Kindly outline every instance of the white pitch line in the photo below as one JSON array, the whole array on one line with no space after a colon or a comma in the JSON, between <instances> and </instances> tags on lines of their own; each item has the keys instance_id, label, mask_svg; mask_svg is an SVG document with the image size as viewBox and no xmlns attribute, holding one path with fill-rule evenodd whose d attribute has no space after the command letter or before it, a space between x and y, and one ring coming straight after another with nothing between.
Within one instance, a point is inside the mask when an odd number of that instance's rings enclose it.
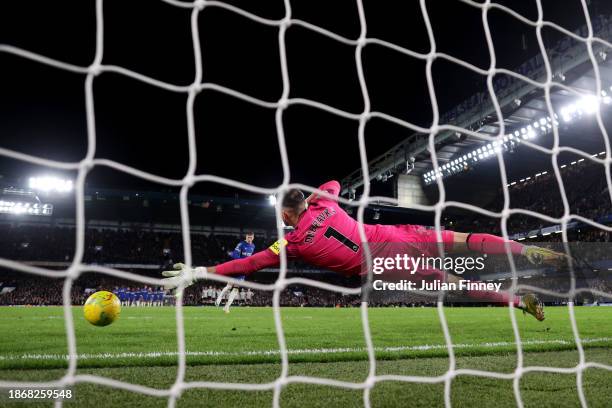
<instances>
[{"instance_id":1,"label":"white pitch line","mask_svg":"<svg viewBox=\"0 0 612 408\"><path fill-rule=\"evenodd\" d=\"M75 357L79 360L99 360L134 358L145 358L176 357L180 353L176 352L164 351L166 352L131 352L115 353L79 354ZM235 357L258 356L272 356L280 354L278 350L255 350L238 352L220 351L186 351L185 356L206 356L210 357L227 356ZM293 355L314 354L329 354L344 353L367 352L366 348L317 348L313 349L289 349L287 353ZM58 354L23 354L21 355L0 355L0 361L47 360L68 360L68 355ZM447 345L441 344L435 345L398 346L388 347L375 347L374 351L381 352L424 351L446 349ZM472 344L466 343L453 345L455 349L464 349L484 347L489 348L501 348L515 345L515 342L489 342ZM522 345L549 345L553 344L564 345L576 344L574 340L553 339L553 340L523 340ZM612 341L610 337L582 339L583 344Z\"/></svg>"}]
</instances>

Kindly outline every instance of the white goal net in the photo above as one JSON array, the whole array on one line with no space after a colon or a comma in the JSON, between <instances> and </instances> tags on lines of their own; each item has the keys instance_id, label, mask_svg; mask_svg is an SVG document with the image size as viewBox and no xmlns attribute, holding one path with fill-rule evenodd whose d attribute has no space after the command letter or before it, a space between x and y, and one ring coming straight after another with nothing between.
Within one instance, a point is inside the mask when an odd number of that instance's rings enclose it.
<instances>
[{"instance_id":1,"label":"white goal net","mask_svg":"<svg viewBox=\"0 0 612 408\"><path fill-rule=\"evenodd\" d=\"M0 52L12 54L37 63L80 74L84 77L88 149L84 158L77 162L63 162L41 158L0 147L0 155L51 168L76 171L76 249L73 263L65 270L57 271L0 258L0 266L21 272L64 280L63 291L64 316L69 358L67 371L60 380L45 383L31 382L0 381L1 388L30 387L68 387L81 383L90 383L168 399L168 406L173 408L184 390L200 388L243 391L273 390L273 407L279 407L282 390L291 383L316 384L363 391L364 406L370 407L370 391L380 382L444 383L444 400L447 407L452 406L451 385L458 376L475 376L512 381L516 405L523 406L520 383L523 376L531 372L545 372L575 374L578 393L582 406L588 406L583 387L583 372L590 368L612 370L611 366L587 360L576 321L573 300L579 291L572 277L570 292L556 293L533 287L519 287L515 278L510 291L515 292L522 288L566 298L574 337L579 356L579 363L572 368L528 366L524 364L521 338L513 309L509 307L509 317L513 330L517 353L516 369L510 373L457 368L452 334L447 324L443 302L438 302L437 309L448 352L448 368L443 375L433 376L377 375L377 362L368 317L368 302L361 302L361 318L369 365L368 375L363 382L349 382L317 377L289 375L289 362L280 306L280 292L291 284L306 285L346 294L360 294L362 289L343 287L303 278L287 278L287 260L283 249L279 276L272 285L241 281L240 286L273 292L273 310L282 368L277 380L266 383L237 383L186 381L186 352L182 305L179 297L176 306L176 330L178 349L178 370L174 385L167 389L158 389L104 377L77 374L78 356L71 302L71 289L76 279L84 272L94 272L153 285L162 285L161 280L100 266L83 263L85 220L85 179L94 167L105 166L161 185L179 187L182 233L185 265L192 265L188 195L191 187L197 182L213 182L259 194L282 194L292 187L314 192L316 188L291 182L283 120L284 111L291 105L305 105L357 122L361 168L365 182L362 195L356 202L340 198L343 204L358 207L357 218L363 224L365 207L379 201L394 202L389 197L372 197L364 133L367 120L374 118L389 121L416 132L429 135L429 148L435 172L440 169L436 152L435 136L443 131L457 131L489 142L501 141L506 134L502 112L493 84L495 75L508 75L543 90L549 118L556 117L550 95L553 86L579 96L586 93L556 81L542 37L542 29L548 26L587 46L597 84L594 96L598 98L602 91L596 49L599 45L612 48L612 44L594 34L586 0L580 0L589 33L583 37L545 19L540 0L535 0L538 12L537 19L531 20L498 3L463 0L465 4L480 10L491 63L486 70L449 55L437 51L435 34L430 22L426 2L421 0L420 5L430 45L428 53L420 53L380 39L368 37L363 1L357 0L360 30L358 38L348 38L308 22L293 18L290 0L284 0L285 14L280 20L264 18L221 1L198 0L194 2L163 0L173 6L190 10L195 74L190 86L181 86L161 81L122 67L104 64L104 0L96 0L96 42L95 57L89 66L77 66L7 44L0 44ZM169 91L187 95L186 111L189 163L187 172L182 179L163 178L110 160L95 158L96 142L93 83L99 75L110 72ZM264 188L209 174L196 174L196 143L193 106L197 95L212 90L276 112L277 135L283 170L283 182L277 188ZM203 76L198 18L210 8L221 8L256 23L277 28L282 78L282 94L278 100L266 101L218 84L207 82ZM316 32L330 41L338 42L354 48L355 62L364 108L362 112L350 112L313 100L288 96L291 82L287 65L285 37L293 25ZM362 51L371 43L425 62L427 85L433 108L432 126L425 128L372 109L362 61ZM560 146L557 123L552 124L553 148L544 148L527 140L525 145L549 155L563 201L563 217L556 218L532 211L511 208L503 152L495 152L503 185L504 206L500 212L491 212L475 206L446 200L444 178L438 178L439 200L433 205L414 205L413 209L435 213L435 227L441 239L442 211L452 206L499 219L503 237L508 241L507 219L514 214L523 214L561 225L563 240L567 244L567 224L576 220L606 231L612 228L570 212L557 158L564 151L605 166L608 189L612 193L610 169L612 154L607 133L598 107L594 114L605 145L605 156L594 157L585 151ZM448 123L441 123L432 75L432 65L438 58L457 64L486 78L487 88L500 126L498 135L488 136ZM488 14L494 8L529 26L535 31L546 70L545 78L539 81L496 66L496 55L490 31ZM236 282L230 278L209 274L210 281ZM510 253L508 257L514 275L516 270ZM599 296L611 298L610 294L599 292ZM278 235L283 237L284 231L279 226ZM363 226L359 232L366 242ZM276 216L280 220L280 211L277 207Z\"/></svg>"}]
</instances>

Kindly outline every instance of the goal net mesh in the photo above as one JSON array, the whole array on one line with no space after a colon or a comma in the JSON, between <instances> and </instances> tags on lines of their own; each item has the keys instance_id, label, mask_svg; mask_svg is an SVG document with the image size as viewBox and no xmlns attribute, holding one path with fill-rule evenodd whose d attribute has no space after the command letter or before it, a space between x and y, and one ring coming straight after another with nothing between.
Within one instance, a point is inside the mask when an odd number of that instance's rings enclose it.
<instances>
[{"instance_id":1,"label":"goal net mesh","mask_svg":"<svg viewBox=\"0 0 612 408\"><path fill-rule=\"evenodd\" d=\"M358 38L349 38L310 23L292 17L290 0L284 0L284 17L277 20L265 18L229 4L218 1L198 0L194 2L162 0L173 6L190 10L195 73L191 86L181 86L161 81L119 66L104 65L104 23L103 0L96 0L96 46L94 58L90 66L78 66L6 44L0 44L0 51L63 70L84 75L88 149L85 157L77 162L63 162L41 158L0 147L0 155L52 168L76 171L76 250L72 265L61 272L0 258L0 266L30 274L63 279L63 302L68 351L68 369L60 380L48 382L28 382L0 381L1 388L48 387L67 387L80 383L90 383L168 399L168 406L173 407L184 390L201 388L243 391L273 391L273 406L278 408L283 387L295 383L323 385L363 391L364 406L370 407L370 392L377 383L388 381L420 383L443 383L445 406L452 406L451 384L458 376L475 376L512 381L516 405L523 407L520 382L525 373L538 372L574 374L581 406L588 406L583 387L583 373L590 368L612 370L612 366L586 360L575 316L573 299L579 291L572 273L570 289L567 293L557 293L517 284L515 266L510 253L508 257L514 279L510 291L526 289L567 299L572 330L579 357L578 364L571 368L527 366L524 362L521 338L513 309L508 307L517 352L516 369L510 373L457 368L452 334L449 330L442 301L438 301L437 310L448 354L448 369L440 376L377 375L377 362L368 317L368 302L361 302L360 312L369 365L368 375L363 382L350 382L318 377L289 375L289 363L280 307L280 292L291 284L306 285L345 294L361 294L361 288L349 288L303 278L287 278L287 258L282 249L280 271L273 285L241 281L240 286L273 292L273 311L282 369L275 381L264 383L237 383L185 381L186 353L182 303L179 297L175 307L178 354L178 369L174 385L167 389L153 388L100 376L77 374L78 359L71 301L71 289L76 279L84 272L94 272L153 285L162 285L162 281L98 265L88 265L83 262L85 219L84 189L87 175L95 166L106 166L161 185L180 187L180 208L185 265L192 265L188 203L188 192L195 182L212 182L261 194L282 194L292 187L316 193L316 188L290 182L289 163L283 126L283 113L291 105L305 105L358 122L358 137L361 167L365 182L362 196L356 201L340 199L344 204L358 207L357 218L363 224L365 207L378 200L394 201L386 197L375 197L370 194L370 179L364 134L367 120L376 117L429 136L429 148L435 172L440 169L436 153L435 136L443 131L455 131L488 141L502 140L506 133L500 104L493 85L494 75L508 75L543 90L549 118L554 116L550 87L558 87L580 97L586 93L556 81L542 37L543 27L555 29L587 47L597 86L594 96L601 95L601 82L595 46L612 47L610 43L594 35L586 0L580 0L589 34L581 36L545 19L540 0L536 0L537 19L531 20L500 4L462 0L466 4L481 11L490 62L489 69L481 69L465 61L437 51L435 38L425 0L419 2L430 45L429 53L420 53L380 39L369 37L362 0L356 0L360 26ZM99 74L112 72L152 86L187 95L186 110L189 151L188 171L182 179L163 178L111 160L94 158L96 142L93 83ZM216 176L196 174L196 142L194 120L194 102L198 94L211 90L275 111L278 142L283 170L283 183L275 188L263 188ZM198 17L209 8L221 8L259 24L277 28L283 93L277 101L266 101L218 84L203 81ZM350 112L314 100L289 97L290 81L287 65L285 37L290 26L298 26L354 48L355 62L364 108L362 112ZM368 87L364 77L362 50L369 44L374 44L425 62L427 85L433 108L432 126L426 128L371 109ZM508 240L507 220L513 214L524 214L561 225L564 248L568 252L567 223L577 220L609 232L612 228L571 213L557 160L559 153L566 151L605 166L608 190L612 192L610 173L612 153L599 108L594 114L605 145L605 157L594 157L582 150L560 146L557 123L552 124L553 148L544 148L525 140L525 145L549 155L563 202L563 216L555 218L537 212L510 208L508 182L502 152L496 153L503 188L504 206L500 212L487 211L476 206L445 200L445 180L438 179L439 200L433 205L413 205L415 209L435 213L435 229L441 239L441 216L446 208L452 206L499 219L503 237ZM486 78L487 88L500 127L498 136L489 136L447 123L441 123L432 75L432 64L438 59L443 59L468 69ZM542 82L508 70L496 67L496 56L489 25L488 13L493 9L506 13L534 29L547 74ZM208 274L208 279L220 282L236 282L230 278ZM365 249L370 267L371 258L367 244ZM364 229L360 227L361 240L366 241ZM610 294L596 292L600 297L611 298ZM280 211L277 207L275 216L280 220ZM283 236L283 229L279 226L278 235Z\"/></svg>"}]
</instances>

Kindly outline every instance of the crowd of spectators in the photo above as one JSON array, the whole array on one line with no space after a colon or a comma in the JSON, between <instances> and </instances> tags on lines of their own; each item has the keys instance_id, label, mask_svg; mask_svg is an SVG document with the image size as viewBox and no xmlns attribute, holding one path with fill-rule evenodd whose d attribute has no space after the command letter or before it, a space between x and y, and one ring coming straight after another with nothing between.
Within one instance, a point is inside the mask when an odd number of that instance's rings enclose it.
<instances>
[{"instance_id":1,"label":"crowd of spectators","mask_svg":"<svg viewBox=\"0 0 612 408\"><path fill-rule=\"evenodd\" d=\"M110 290L118 295L123 307L147 307L169 305L175 304L175 297L171 291L164 291L161 287L138 286L126 286L124 281L111 278L93 279L86 278L75 281L71 289L71 304L76 305L82 305L90 294L98 290ZM40 306L63 305L63 280L25 276L17 276L13 274L12 279L6 279L0 283L0 306L17 305ZM310 287L297 287L293 286L281 291L280 302L282 306L293 306L306 307L310 306L329 307L342 307L358 305L360 300L359 296L345 296L341 294ZM198 306L209 306L213 305L223 286L206 283L199 283L186 289L184 296L183 303L187 305ZM234 300L233 306L271 306L273 292L240 288L238 296ZM161 299L154 297L158 293L164 293Z\"/></svg>"},{"instance_id":2,"label":"crowd of spectators","mask_svg":"<svg viewBox=\"0 0 612 408\"><path fill-rule=\"evenodd\" d=\"M132 272L159 276L159 271L183 259L183 236L177 232L159 232L141 229L106 229L86 228L85 233L83 262L94 264L139 264L147 266ZM70 262L74 256L75 244L75 228L28 226L12 226L4 224L0 236L0 257L20 261L41 261ZM608 188L602 166L586 160L560 169L571 213L590 219L609 222L603 218L612 214ZM63 280L29 276L7 272L0 276L0 304L62 305ZM563 206L557 181L552 171L510 186L511 208L520 208L556 217L563 215ZM335 307L358 306L362 298L358 295L347 296L307 286L292 286L281 291L280 304L286 306L320 306ZM243 236L235 234L191 234L193 263L197 265L212 265L229 259L228 254ZM91 290L118 290L125 287L131 292L161 291L159 288L134 287L134 283L88 273L74 282L71 289L71 303L82 304ZM594 246L590 243L606 243L612 241L612 233L581 223L568 230L569 242L589 242L589 253L581 257L591 263L598 259L612 260L607 245ZM370 297L370 304L376 306L428 306L436 304L434 298L410 293ZM499 234L499 220L472 215L450 220L453 229ZM184 302L189 305L212 305L222 287L205 281L186 290ZM558 292L568 292L570 279L566 276L522 278L520 283ZM272 292L242 288L234 302L239 305L263 306L272 304ZM521 215L510 217L508 225L510 234L546 227L550 224L536 218ZM612 284L610 277L603 273L594 277L578 277L577 287L584 287L610 293ZM121 300L126 306L170 304L174 298L170 293L165 293L162 302L133 297ZM553 234L531 238L523 243L540 241L544 245L561 249L562 234ZM346 286L359 287L361 282L331 281L328 274L321 274L312 278ZM274 239L256 235L255 242L258 250L268 247ZM270 273L253 278L270 284L277 274ZM289 272L295 274L304 269L303 265L290 263ZM593 295L586 294L581 298L593 301L602 300ZM517 269L530 267L517 258ZM562 298L550 297L547 302L564 302ZM492 206L501 208L503 201L497 200ZM508 270L508 264L493 269Z\"/></svg>"},{"instance_id":3,"label":"crowd of spectators","mask_svg":"<svg viewBox=\"0 0 612 408\"><path fill-rule=\"evenodd\" d=\"M17 305L40 306L63 305L63 281L34 278L23 278L17 281L0 282L0 306ZM359 307L362 299L361 295L345 295L340 293L307 286L293 286L281 291L280 305L286 307ZM369 307L432 307L436 305L437 297L406 291L385 292L370 292ZM518 285L526 285L557 293L564 296L540 295L546 304L553 305L565 304L568 300L566 295L571 289L569 277L533 277L527 279L519 278ZM610 299L598 293L612 293L612 281L593 277L592 279L577 279L576 284L576 300L577 304L610 303ZM173 305L176 299L171 292L166 291L160 301L153 297L138 296L137 294L153 290L155 294L159 288L133 287L126 288L136 295L130 298L122 296L121 304L125 307L147 307ZM190 306L212 306L222 286L199 284L189 288L185 292L183 303ZM273 292L242 288L233 303L234 307L249 306L272 306ZM71 304L82 305L90 294L97 290L110 290L116 293L121 291L120 286L113 285L113 280L109 278L103 286L86 285L76 284L71 288ZM447 301L454 305L475 305L474 300L458 296L450 296ZM508 289L512 282L507 278L502 284L502 290ZM3 291L7 288L12 290Z\"/></svg>"},{"instance_id":4,"label":"crowd of spectators","mask_svg":"<svg viewBox=\"0 0 612 408\"><path fill-rule=\"evenodd\" d=\"M612 205L603 165L584 160L577 161L560 169L563 185L569 208L571 214L580 216L596 221L612 213ZM563 216L564 209L561 191L555 175L551 170L537 177L533 176L508 187L510 197L510 208L518 208L557 218ZM446 221L453 223L453 227L478 232L486 232L501 235L500 219L494 218L485 218L475 214L463 214L457 217L449 216ZM521 214L514 214L508 218L508 231L509 235L531 231L554 225L539 218ZM501 189L495 199L485 207L494 211L501 211L504 203Z\"/></svg>"},{"instance_id":5,"label":"crowd of spectators","mask_svg":"<svg viewBox=\"0 0 612 408\"><path fill-rule=\"evenodd\" d=\"M73 282L71 288L71 304L82 305L90 294L99 290L109 290L119 295L123 307L143 307L173 305L175 300L173 293L162 288L135 284L130 281L95 273L86 273ZM18 272L0 271L0 306L16 305L46 306L63 304L64 279L26 275ZM358 307L363 298L361 294L347 295L310 286L293 284L280 292L280 305L298 307ZM607 271L589 271L584 273L579 269L575 272L576 303L610 303L610 298L600 295L612 293L612 281L608 276ZM371 307L412 307L435 306L437 298L432 296L410 291L370 291L368 300ZM571 288L570 274L557 271L545 275L520 277L516 284L529 286L561 294L567 294ZM212 306L224 285L220 283L209 281L198 282L185 290L183 301L184 305L199 306ZM234 306L272 306L273 290L256 290L246 287L238 287L239 293L234 300ZM345 287L360 287L362 282L357 278L346 278L323 274L313 279L322 279L332 284ZM542 299L549 305L566 303L568 298L542 294ZM459 296L450 296L447 300L450 304L461 305L474 304L472 300ZM256 280L260 283L268 284L274 282L275 274L268 274ZM502 283L502 290L508 289L513 281L509 278L495 280Z\"/></svg>"},{"instance_id":6,"label":"crowd of spectators","mask_svg":"<svg viewBox=\"0 0 612 408\"><path fill-rule=\"evenodd\" d=\"M182 259L183 251L182 234L171 232L156 232L148 230L113 229L98 229L90 228L85 230L83 262L100 264L105 263L160 264L173 259ZM68 262L73 259L75 248L75 228L35 226L2 226L2 234L0 234L0 257L22 261L43 261ZM241 237L236 235L192 234L190 238L194 264L208 265L228 258L228 252L232 251ZM271 244L270 240L256 236L256 245L262 249Z\"/></svg>"}]
</instances>

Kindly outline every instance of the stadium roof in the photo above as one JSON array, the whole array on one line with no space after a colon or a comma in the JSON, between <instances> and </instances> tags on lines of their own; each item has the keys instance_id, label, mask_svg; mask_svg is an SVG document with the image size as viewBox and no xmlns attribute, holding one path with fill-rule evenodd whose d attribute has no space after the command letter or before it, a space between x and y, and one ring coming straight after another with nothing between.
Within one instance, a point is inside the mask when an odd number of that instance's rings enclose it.
<instances>
[{"instance_id":1,"label":"stadium roof","mask_svg":"<svg viewBox=\"0 0 612 408\"><path fill-rule=\"evenodd\" d=\"M516 68L514 77L504 73L496 75L494 83L497 98L504 118L505 134L509 135L519 133L519 143L524 139L544 147L551 147L552 137L535 137L552 134L551 121L547 107L544 88L520 79L518 75L542 83L546 82L546 68L542 56L538 55ZM595 94L597 85L592 62L586 44L567 37L547 51L553 76L553 81L582 94ZM426 184L435 183L435 178L424 178L433 174L433 166L428 146L430 135L417 132L369 162L370 180L378 179L397 172L409 172L423 177ZM436 155L444 177L479 166L477 148L486 151L490 142L472 135L457 132L453 130L444 130L435 135ZM484 89L442 116L439 124L448 124L492 137L499 135L500 125L487 90ZM572 134L571 122L593 107L593 100L579 96L561 87L550 87L550 98L562 136L566 134ZM598 65L603 94L600 99L603 114L610 106L611 99L607 95L612 93L612 63L607 55L611 50L600 42L593 42L593 53ZM580 132L580 143L573 142L573 147L595 153L602 149L603 144L601 132ZM609 41L612 37L612 20L608 17L602 17L594 21L594 36ZM362 170L357 169L342 180L344 194L363 185ZM531 163L533 167L542 166L541 160L536 161L523 154L520 159L524 168ZM587 28L583 27L575 33L586 38ZM566 107L572 108L567 121L562 113ZM507 143L503 150L514 150L519 148ZM535 123L534 133L525 136ZM473 152L477 162L466 156ZM537 129L541 125L544 130Z\"/></svg>"}]
</instances>

